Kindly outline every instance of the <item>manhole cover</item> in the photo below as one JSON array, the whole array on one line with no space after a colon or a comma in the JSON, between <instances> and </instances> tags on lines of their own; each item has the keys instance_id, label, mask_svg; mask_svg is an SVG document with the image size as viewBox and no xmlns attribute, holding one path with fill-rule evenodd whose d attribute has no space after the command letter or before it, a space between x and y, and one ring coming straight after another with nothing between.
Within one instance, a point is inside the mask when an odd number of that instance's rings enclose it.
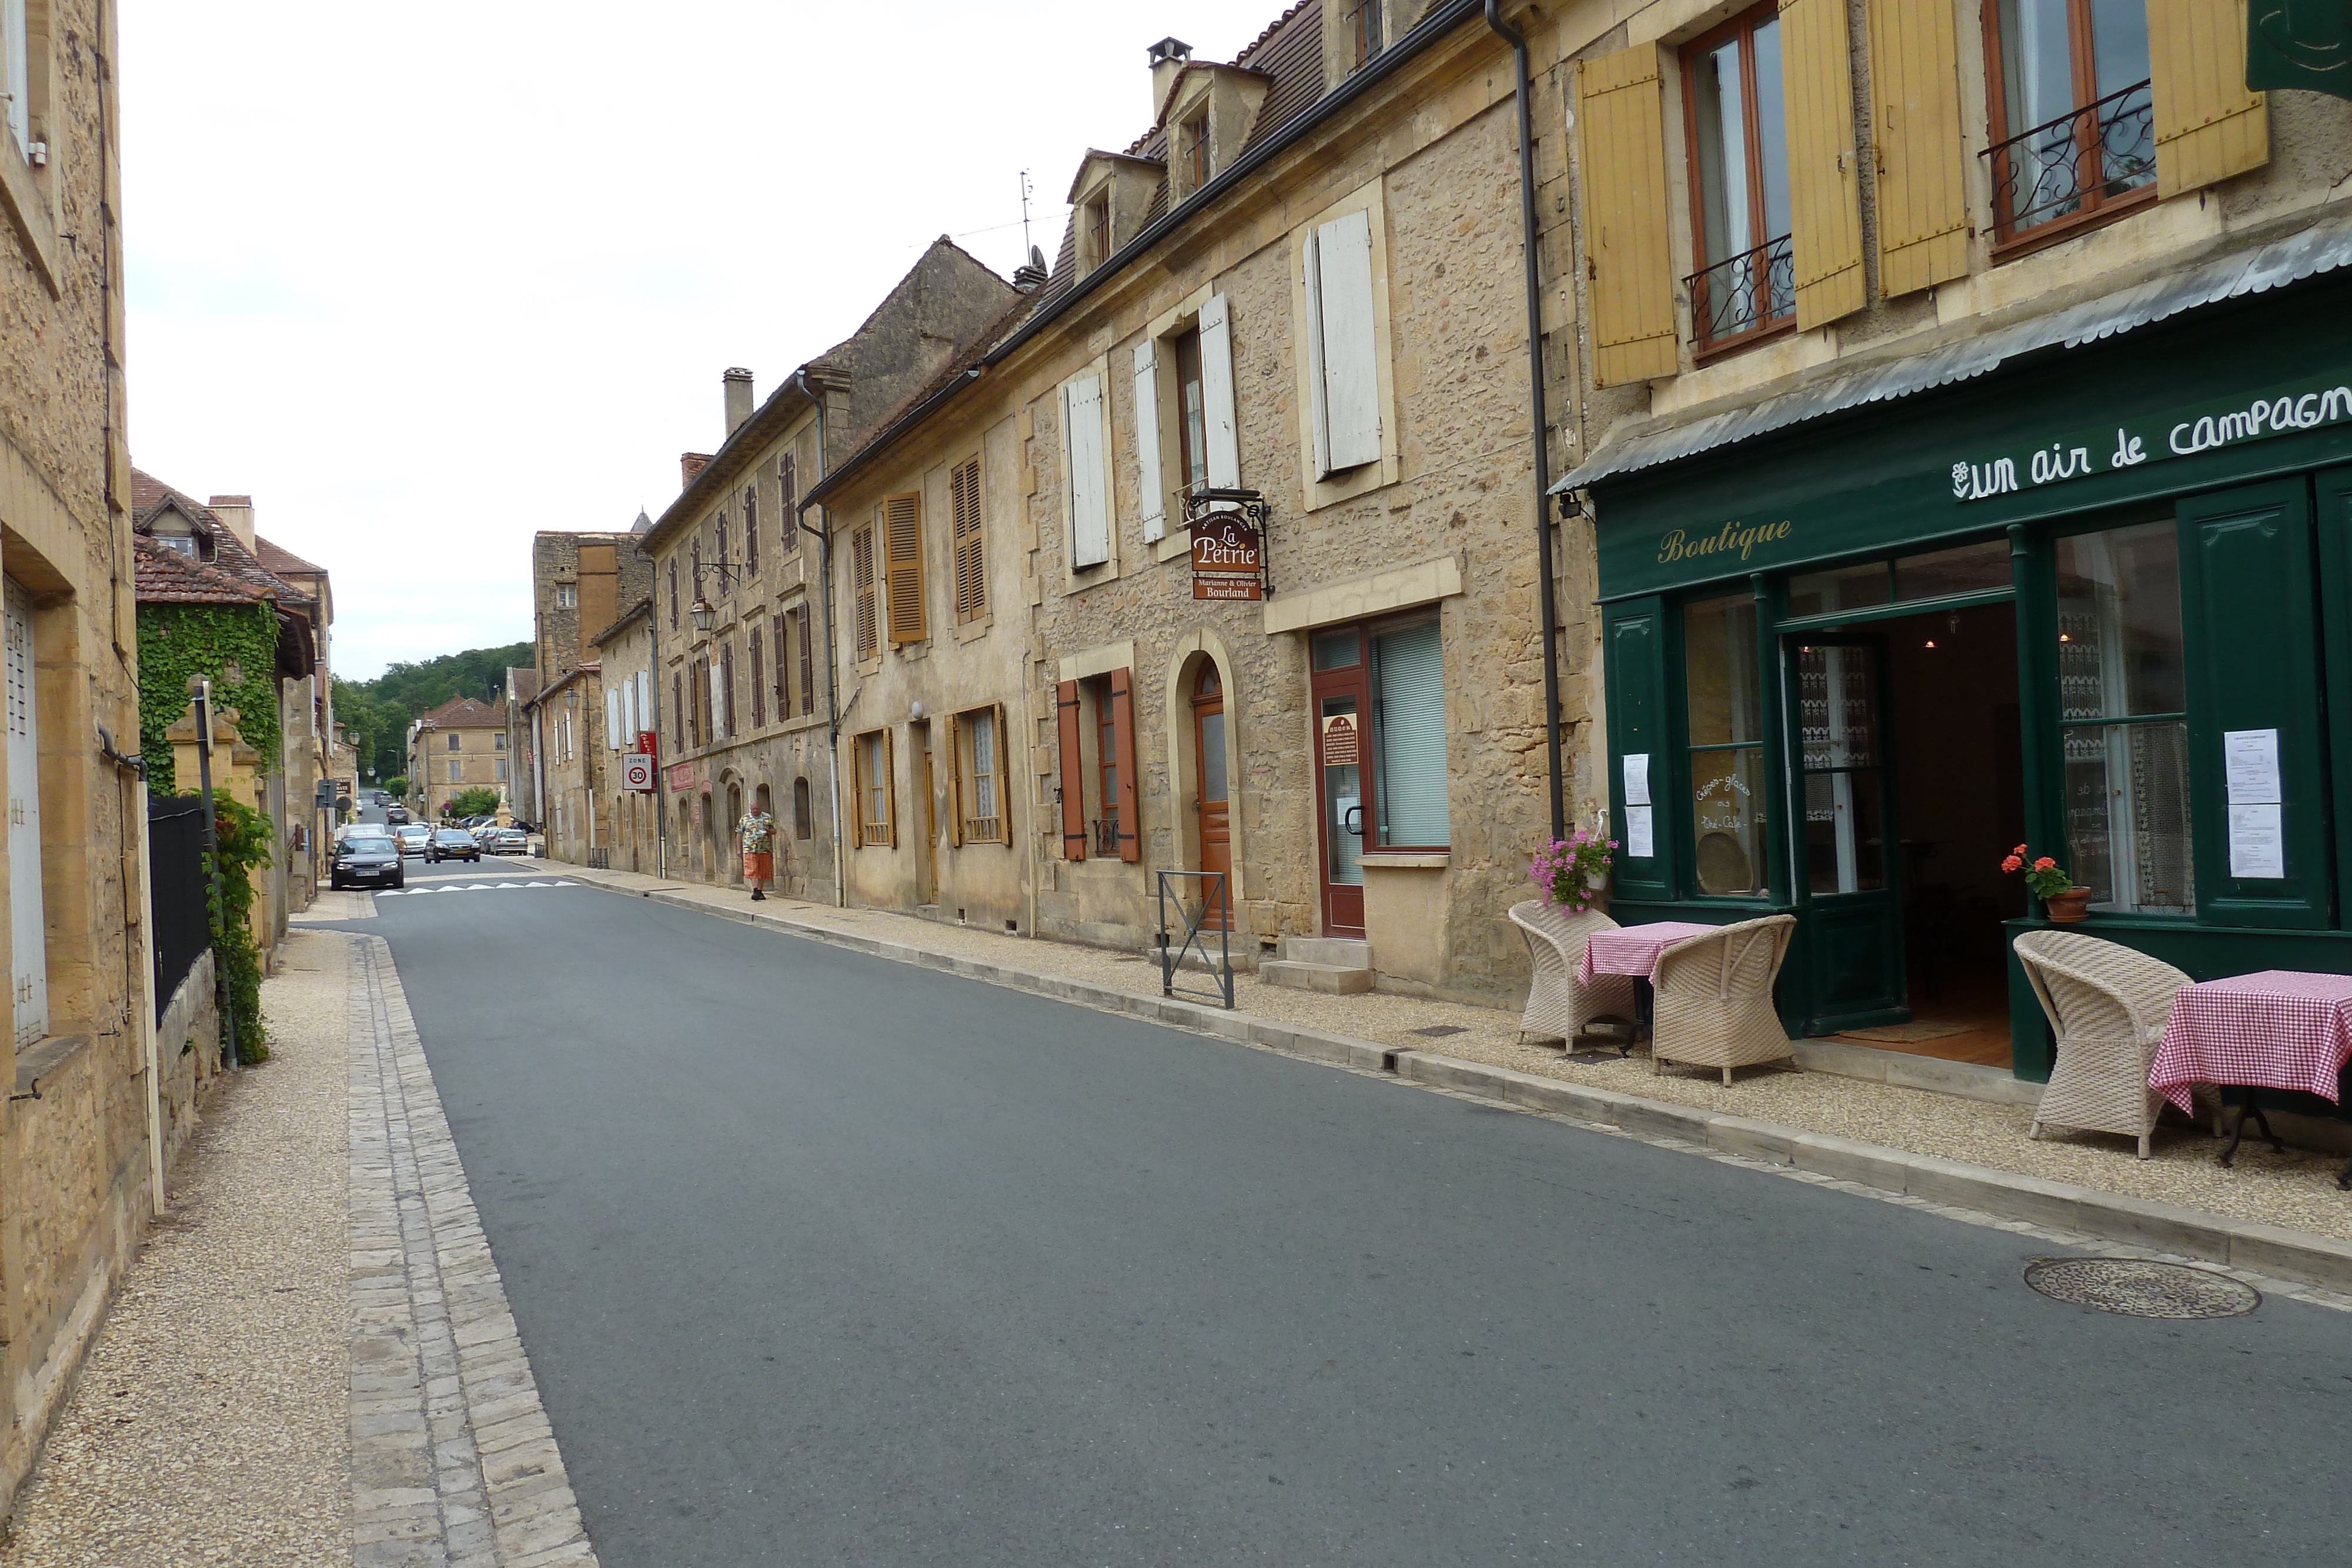
<instances>
[{"instance_id":1,"label":"manhole cover","mask_svg":"<svg viewBox=\"0 0 2352 1568\"><path fill-rule=\"evenodd\" d=\"M2218 1272L2184 1265L2122 1258L2052 1258L2034 1260L2025 1271L2025 1282L2044 1296L2112 1313L2158 1319L2202 1319L2246 1315L2262 1303L2259 1291Z\"/></svg>"},{"instance_id":2,"label":"manhole cover","mask_svg":"<svg viewBox=\"0 0 2352 1568\"><path fill-rule=\"evenodd\" d=\"M1449 1036L1467 1031L1464 1026L1437 1025L1414 1030L1408 1032L1417 1036L1434 1038Z\"/></svg>"}]
</instances>

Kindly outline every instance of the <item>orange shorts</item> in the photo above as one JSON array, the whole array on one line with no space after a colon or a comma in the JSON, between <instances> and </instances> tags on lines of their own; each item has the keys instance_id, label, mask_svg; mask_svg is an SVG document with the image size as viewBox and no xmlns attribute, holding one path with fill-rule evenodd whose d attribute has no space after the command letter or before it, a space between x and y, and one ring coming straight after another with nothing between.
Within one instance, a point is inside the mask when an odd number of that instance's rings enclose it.
<instances>
[{"instance_id":1,"label":"orange shorts","mask_svg":"<svg viewBox=\"0 0 2352 1568\"><path fill-rule=\"evenodd\" d=\"M743 855L743 873L747 881L768 882L773 879L772 854L767 852L746 852Z\"/></svg>"}]
</instances>

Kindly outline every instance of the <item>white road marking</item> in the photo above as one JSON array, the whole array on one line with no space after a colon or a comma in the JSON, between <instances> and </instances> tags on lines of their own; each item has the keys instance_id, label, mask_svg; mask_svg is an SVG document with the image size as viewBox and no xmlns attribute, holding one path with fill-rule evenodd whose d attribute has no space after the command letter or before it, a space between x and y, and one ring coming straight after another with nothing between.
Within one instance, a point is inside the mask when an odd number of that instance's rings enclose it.
<instances>
[{"instance_id":1,"label":"white road marking","mask_svg":"<svg viewBox=\"0 0 2352 1568\"><path fill-rule=\"evenodd\" d=\"M377 893L376 897L404 896L477 891L497 891L530 888L558 888L582 885L571 880L545 881L531 880L492 883L478 883L386 890Z\"/></svg>"}]
</instances>

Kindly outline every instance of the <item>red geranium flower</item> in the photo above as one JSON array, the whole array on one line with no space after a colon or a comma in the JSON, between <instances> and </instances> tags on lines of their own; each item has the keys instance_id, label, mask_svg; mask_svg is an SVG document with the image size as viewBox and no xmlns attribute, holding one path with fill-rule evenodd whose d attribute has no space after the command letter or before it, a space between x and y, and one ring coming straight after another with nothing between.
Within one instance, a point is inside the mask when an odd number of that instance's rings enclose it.
<instances>
[{"instance_id":1,"label":"red geranium flower","mask_svg":"<svg viewBox=\"0 0 2352 1568\"><path fill-rule=\"evenodd\" d=\"M2053 869L2055 865L2054 858L2044 856L2034 861L2033 869L2040 871L2046 871Z\"/></svg>"},{"instance_id":2,"label":"red geranium flower","mask_svg":"<svg viewBox=\"0 0 2352 1568\"><path fill-rule=\"evenodd\" d=\"M2013 853L2004 859L2000 865L2003 873L2015 873L2021 868L2023 862L2019 855Z\"/></svg>"}]
</instances>

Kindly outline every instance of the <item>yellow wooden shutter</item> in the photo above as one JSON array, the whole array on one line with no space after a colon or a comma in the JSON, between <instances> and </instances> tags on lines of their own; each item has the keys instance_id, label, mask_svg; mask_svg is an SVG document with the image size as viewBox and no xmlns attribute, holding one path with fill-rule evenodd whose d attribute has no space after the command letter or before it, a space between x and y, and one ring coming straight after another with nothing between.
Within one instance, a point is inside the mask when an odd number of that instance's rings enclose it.
<instances>
[{"instance_id":1,"label":"yellow wooden shutter","mask_svg":"<svg viewBox=\"0 0 2352 1568\"><path fill-rule=\"evenodd\" d=\"M1006 706L1000 704L994 707L995 759L997 774L997 784L995 804L998 827L996 841L1010 845L1013 841L1010 742Z\"/></svg>"},{"instance_id":2,"label":"yellow wooden shutter","mask_svg":"<svg viewBox=\"0 0 2352 1568\"><path fill-rule=\"evenodd\" d=\"M1649 44L1580 62L1580 140L1597 384L1606 386L1675 373L1677 361L1658 50Z\"/></svg>"},{"instance_id":3,"label":"yellow wooden shutter","mask_svg":"<svg viewBox=\"0 0 2352 1568\"><path fill-rule=\"evenodd\" d=\"M889 639L894 645L922 641L927 635L921 568L921 504L919 495L908 494L887 497L884 503L885 569L888 603Z\"/></svg>"},{"instance_id":4,"label":"yellow wooden shutter","mask_svg":"<svg viewBox=\"0 0 2352 1568\"><path fill-rule=\"evenodd\" d=\"M976 456L957 466L951 474L950 486L953 517L953 554L957 614L959 623L977 619L986 612L985 559L984 538L980 504L980 465Z\"/></svg>"},{"instance_id":5,"label":"yellow wooden shutter","mask_svg":"<svg viewBox=\"0 0 2352 1568\"><path fill-rule=\"evenodd\" d=\"M863 736L853 739L848 748L850 756L850 798L852 802L850 842L853 847L863 847L866 838L865 824L867 814L866 785L866 747Z\"/></svg>"},{"instance_id":6,"label":"yellow wooden shutter","mask_svg":"<svg viewBox=\"0 0 2352 1568\"><path fill-rule=\"evenodd\" d=\"M1788 141L1797 319L1800 329L1814 329L1862 308L1866 302L1846 0L1781 0L1779 11L1782 37L1783 98Z\"/></svg>"},{"instance_id":7,"label":"yellow wooden shutter","mask_svg":"<svg viewBox=\"0 0 2352 1568\"><path fill-rule=\"evenodd\" d=\"M856 657L860 662L875 655L878 646L876 594L875 529L870 523L852 531L851 549L854 597L854 639Z\"/></svg>"},{"instance_id":8,"label":"yellow wooden shutter","mask_svg":"<svg viewBox=\"0 0 2352 1568\"><path fill-rule=\"evenodd\" d=\"M2260 166L2269 161L2268 125L2264 94L2246 89L2247 0L2147 0L2159 193L2166 198Z\"/></svg>"},{"instance_id":9,"label":"yellow wooden shutter","mask_svg":"<svg viewBox=\"0 0 2352 1568\"><path fill-rule=\"evenodd\" d=\"M1968 216L1957 74L1957 33L1949 0L1866 0L1876 142L1876 212L1881 296L1892 299L1967 273Z\"/></svg>"},{"instance_id":10,"label":"yellow wooden shutter","mask_svg":"<svg viewBox=\"0 0 2352 1568\"><path fill-rule=\"evenodd\" d=\"M896 848L898 843L896 802L895 730L888 728L881 730L881 753L882 789L887 846Z\"/></svg>"}]
</instances>

